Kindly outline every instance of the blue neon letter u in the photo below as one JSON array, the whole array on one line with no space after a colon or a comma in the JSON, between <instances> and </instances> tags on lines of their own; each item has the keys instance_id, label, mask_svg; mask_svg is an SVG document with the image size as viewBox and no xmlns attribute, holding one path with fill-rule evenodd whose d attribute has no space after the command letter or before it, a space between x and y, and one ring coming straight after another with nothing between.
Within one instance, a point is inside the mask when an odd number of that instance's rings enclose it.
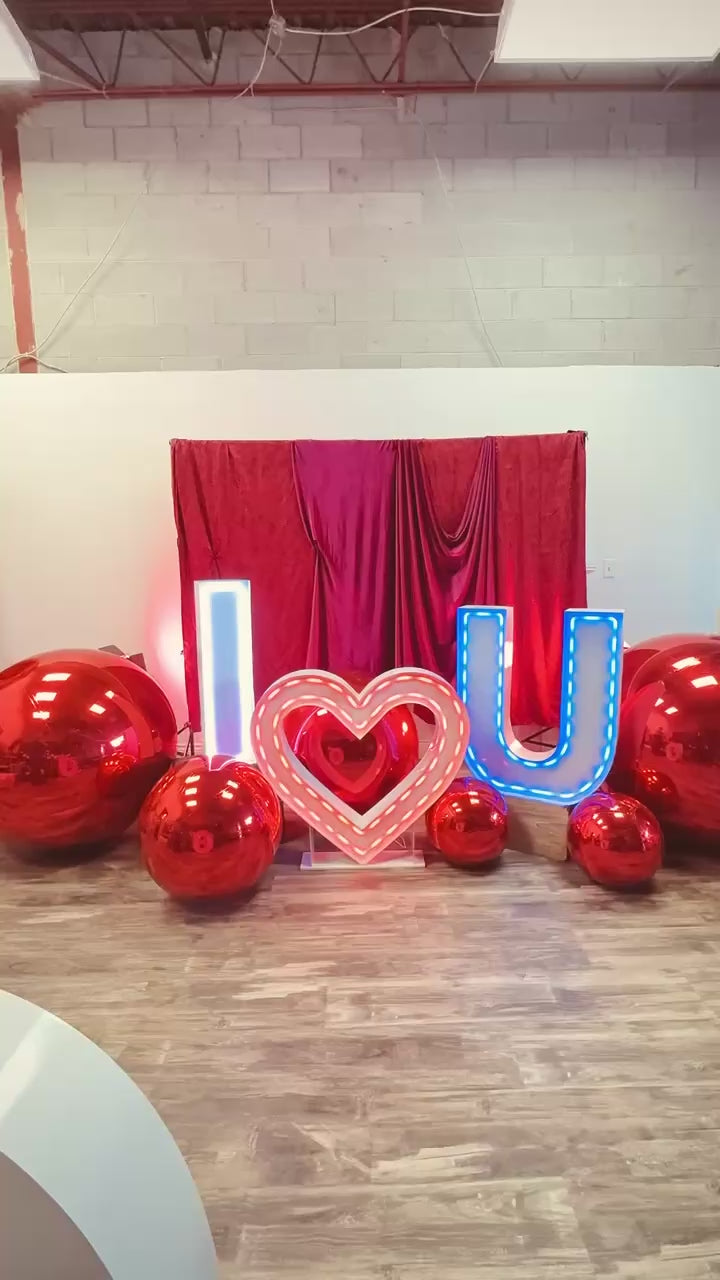
<instances>
[{"instance_id":1,"label":"blue neon letter u","mask_svg":"<svg viewBox=\"0 0 720 1280\"><path fill-rule=\"evenodd\" d=\"M473 774L505 793L570 806L598 788L610 770L617 740L622 649L622 612L569 610L564 616L560 724L558 746L548 751L530 751L517 739L509 719L510 694L512 674L512 609L474 606L458 609L458 693L467 706L472 727L466 761Z\"/></svg>"}]
</instances>

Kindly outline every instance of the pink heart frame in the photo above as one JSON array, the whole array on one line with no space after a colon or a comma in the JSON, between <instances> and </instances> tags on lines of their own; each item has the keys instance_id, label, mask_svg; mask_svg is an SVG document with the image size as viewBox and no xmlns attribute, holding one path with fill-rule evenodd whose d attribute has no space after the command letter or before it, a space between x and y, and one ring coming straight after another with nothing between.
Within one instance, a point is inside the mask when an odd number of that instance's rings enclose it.
<instances>
[{"instance_id":1,"label":"pink heart frame","mask_svg":"<svg viewBox=\"0 0 720 1280\"><path fill-rule=\"evenodd\" d=\"M373 679L360 694L341 678L328 672L311 670L292 673L275 681L258 701L252 720L251 734L258 767L284 801L345 854L360 864L370 863L436 801L456 775L467 749L470 727L466 708L448 682L424 669L399 668ZM394 706L417 703L433 711L436 730L428 749L413 770L372 808L362 815L334 795L295 756L282 729L288 712L302 706L323 707L360 739Z\"/></svg>"}]
</instances>

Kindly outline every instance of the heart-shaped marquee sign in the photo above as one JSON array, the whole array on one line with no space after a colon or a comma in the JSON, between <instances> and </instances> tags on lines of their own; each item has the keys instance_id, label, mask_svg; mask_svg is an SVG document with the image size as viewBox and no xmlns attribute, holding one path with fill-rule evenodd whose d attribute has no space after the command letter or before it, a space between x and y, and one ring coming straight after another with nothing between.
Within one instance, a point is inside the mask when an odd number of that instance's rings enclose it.
<instances>
[{"instance_id":1,"label":"heart-shaped marquee sign","mask_svg":"<svg viewBox=\"0 0 720 1280\"><path fill-rule=\"evenodd\" d=\"M292 673L275 681L257 703L252 721L252 738L258 766L282 798L318 831L327 837L336 847L358 863L370 863L435 802L456 775L467 749L470 728L466 708L446 681L424 669L400 668L377 677L358 693L345 680L328 672L311 670ZM356 738L361 738L394 706L419 703L433 712L436 727L431 743L415 768L363 815L338 798L294 756L282 726L289 712L301 706L321 707L333 714Z\"/></svg>"}]
</instances>

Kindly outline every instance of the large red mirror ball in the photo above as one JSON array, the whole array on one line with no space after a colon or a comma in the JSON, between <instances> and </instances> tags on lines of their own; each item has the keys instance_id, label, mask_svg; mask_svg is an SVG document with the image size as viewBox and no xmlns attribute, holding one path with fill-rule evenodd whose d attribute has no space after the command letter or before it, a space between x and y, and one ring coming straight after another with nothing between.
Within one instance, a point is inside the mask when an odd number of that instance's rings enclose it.
<instances>
[{"instance_id":1,"label":"large red mirror ball","mask_svg":"<svg viewBox=\"0 0 720 1280\"><path fill-rule=\"evenodd\" d=\"M662 832L656 818L645 806L632 797L610 792L598 792L584 799L572 811L568 825L568 850L571 856L597 884L610 888L622 889L638 887L650 881L661 865L663 850Z\"/></svg>"},{"instance_id":2,"label":"large red mirror ball","mask_svg":"<svg viewBox=\"0 0 720 1280\"><path fill-rule=\"evenodd\" d=\"M640 669L651 657L682 644L706 640L708 635L696 633L668 633L655 636L629 646L624 650L622 672L622 698L624 698L635 676Z\"/></svg>"},{"instance_id":3,"label":"large red mirror ball","mask_svg":"<svg viewBox=\"0 0 720 1280\"><path fill-rule=\"evenodd\" d=\"M118 837L133 822L147 793L176 757L177 733L174 713L163 691L143 669L119 655L91 650L58 650L30 657L0 673L0 838L11 844L58 850Z\"/></svg>"},{"instance_id":4,"label":"large red mirror ball","mask_svg":"<svg viewBox=\"0 0 720 1280\"><path fill-rule=\"evenodd\" d=\"M650 808L661 821L666 837L675 846L690 842L720 850L720 637L708 636L683 639L650 655L633 674L622 704L618 742L609 784L632 795Z\"/></svg>"},{"instance_id":5,"label":"large red mirror ball","mask_svg":"<svg viewBox=\"0 0 720 1280\"><path fill-rule=\"evenodd\" d=\"M459 866L476 866L495 861L506 847L508 830L508 810L504 797L490 785L471 777L461 777L453 781L445 792L426 813L426 825L429 839L448 861Z\"/></svg>"},{"instance_id":6,"label":"large red mirror ball","mask_svg":"<svg viewBox=\"0 0 720 1280\"><path fill-rule=\"evenodd\" d=\"M281 822L280 804L264 778L255 768L230 758L213 768L207 757L191 757L171 769L150 793L142 809L139 823L142 857L151 877L170 895L183 900L229 897L254 887L273 861Z\"/></svg>"}]
</instances>

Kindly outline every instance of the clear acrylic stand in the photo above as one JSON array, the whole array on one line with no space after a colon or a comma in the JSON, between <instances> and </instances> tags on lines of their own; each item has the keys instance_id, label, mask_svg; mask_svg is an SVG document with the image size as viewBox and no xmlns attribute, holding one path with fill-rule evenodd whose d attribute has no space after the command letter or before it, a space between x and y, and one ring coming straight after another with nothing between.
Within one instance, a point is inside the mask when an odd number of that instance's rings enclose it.
<instances>
[{"instance_id":1,"label":"clear acrylic stand","mask_svg":"<svg viewBox=\"0 0 720 1280\"><path fill-rule=\"evenodd\" d=\"M425 869L425 859L423 854L417 847L415 829L406 832L369 863L360 864L326 842L327 847L318 849L317 836L313 828L309 828L308 848L302 855L300 866L302 870L351 870L379 868L397 870L410 870Z\"/></svg>"}]
</instances>

